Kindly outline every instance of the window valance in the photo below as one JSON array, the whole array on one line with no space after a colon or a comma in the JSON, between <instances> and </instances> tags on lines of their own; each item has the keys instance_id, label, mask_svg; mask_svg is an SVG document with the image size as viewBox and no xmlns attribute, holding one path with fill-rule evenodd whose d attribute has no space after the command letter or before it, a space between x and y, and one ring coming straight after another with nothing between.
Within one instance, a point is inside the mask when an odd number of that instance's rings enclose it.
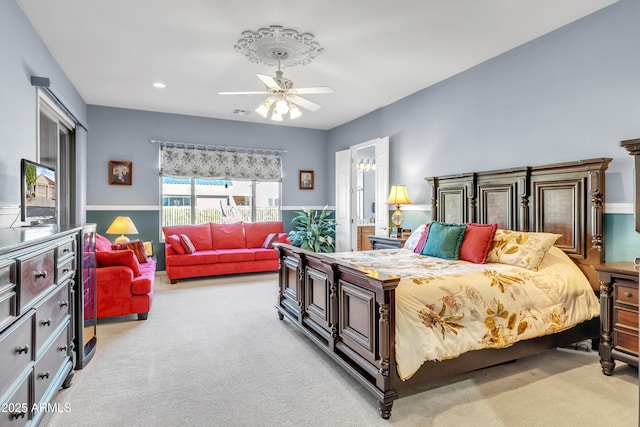
<instances>
[{"instance_id":1,"label":"window valance","mask_svg":"<svg viewBox=\"0 0 640 427\"><path fill-rule=\"evenodd\" d=\"M235 150L186 148L161 146L161 175L174 177L241 180L282 181L282 157L279 153L269 152L256 152Z\"/></svg>"}]
</instances>

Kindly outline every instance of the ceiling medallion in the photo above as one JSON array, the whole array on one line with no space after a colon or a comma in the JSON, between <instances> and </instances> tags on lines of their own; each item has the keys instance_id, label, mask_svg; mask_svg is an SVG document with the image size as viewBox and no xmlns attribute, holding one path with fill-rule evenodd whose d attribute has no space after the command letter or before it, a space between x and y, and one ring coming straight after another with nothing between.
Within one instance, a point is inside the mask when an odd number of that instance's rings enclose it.
<instances>
[{"instance_id":1,"label":"ceiling medallion","mask_svg":"<svg viewBox=\"0 0 640 427\"><path fill-rule=\"evenodd\" d=\"M319 44L314 40L315 36L310 33L301 33L293 29L286 29L280 26L274 25L254 31L247 30L242 32L242 37L234 47L252 62L272 66L280 65L285 68L297 65L307 65L323 51Z\"/></svg>"}]
</instances>

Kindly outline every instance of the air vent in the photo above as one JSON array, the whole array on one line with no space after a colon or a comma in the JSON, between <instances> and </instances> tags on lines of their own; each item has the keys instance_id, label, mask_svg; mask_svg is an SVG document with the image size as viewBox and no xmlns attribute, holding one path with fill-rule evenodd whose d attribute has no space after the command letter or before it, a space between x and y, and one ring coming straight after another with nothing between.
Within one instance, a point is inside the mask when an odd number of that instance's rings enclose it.
<instances>
[{"instance_id":1,"label":"air vent","mask_svg":"<svg viewBox=\"0 0 640 427\"><path fill-rule=\"evenodd\" d=\"M233 112L233 114L242 115L250 115L251 113L251 111L249 110L239 109L235 109Z\"/></svg>"}]
</instances>

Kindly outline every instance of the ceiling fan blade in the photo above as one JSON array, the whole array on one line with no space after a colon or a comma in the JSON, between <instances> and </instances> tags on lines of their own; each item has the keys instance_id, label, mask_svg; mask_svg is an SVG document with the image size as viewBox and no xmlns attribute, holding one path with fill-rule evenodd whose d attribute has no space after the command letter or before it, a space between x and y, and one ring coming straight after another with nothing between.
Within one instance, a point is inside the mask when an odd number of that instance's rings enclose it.
<instances>
[{"instance_id":1,"label":"ceiling fan blade","mask_svg":"<svg viewBox=\"0 0 640 427\"><path fill-rule=\"evenodd\" d=\"M311 111L315 111L320 110L321 106L306 99L295 95L291 95L287 98L295 104L301 107Z\"/></svg>"},{"instance_id":2,"label":"ceiling fan blade","mask_svg":"<svg viewBox=\"0 0 640 427\"><path fill-rule=\"evenodd\" d=\"M290 90L291 93L300 94L313 94L332 93L334 92L332 88L327 86L322 86L318 87L295 88L294 88Z\"/></svg>"},{"instance_id":3,"label":"ceiling fan blade","mask_svg":"<svg viewBox=\"0 0 640 427\"><path fill-rule=\"evenodd\" d=\"M236 92L219 92L219 95L245 95L264 94L269 94L272 92L262 91L240 91Z\"/></svg>"},{"instance_id":4,"label":"ceiling fan blade","mask_svg":"<svg viewBox=\"0 0 640 427\"><path fill-rule=\"evenodd\" d=\"M273 90L282 90L279 85L275 80L273 77L266 75L260 74L256 74L259 79L269 88Z\"/></svg>"}]
</instances>

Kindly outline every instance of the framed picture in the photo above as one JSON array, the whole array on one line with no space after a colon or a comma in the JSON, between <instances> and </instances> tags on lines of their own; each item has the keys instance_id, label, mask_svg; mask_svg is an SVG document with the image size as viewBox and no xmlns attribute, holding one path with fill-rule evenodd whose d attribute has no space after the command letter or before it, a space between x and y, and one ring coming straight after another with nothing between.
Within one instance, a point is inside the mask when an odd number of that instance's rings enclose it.
<instances>
[{"instance_id":1,"label":"framed picture","mask_svg":"<svg viewBox=\"0 0 640 427\"><path fill-rule=\"evenodd\" d=\"M120 161L109 161L109 183L112 185L132 185L132 162Z\"/></svg>"},{"instance_id":2,"label":"framed picture","mask_svg":"<svg viewBox=\"0 0 640 427\"><path fill-rule=\"evenodd\" d=\"M300 170L299 175L299 187L300 189L309 190L313 190L314 188L314 171L304 170Z\"/></svg>"}]
</instances>

